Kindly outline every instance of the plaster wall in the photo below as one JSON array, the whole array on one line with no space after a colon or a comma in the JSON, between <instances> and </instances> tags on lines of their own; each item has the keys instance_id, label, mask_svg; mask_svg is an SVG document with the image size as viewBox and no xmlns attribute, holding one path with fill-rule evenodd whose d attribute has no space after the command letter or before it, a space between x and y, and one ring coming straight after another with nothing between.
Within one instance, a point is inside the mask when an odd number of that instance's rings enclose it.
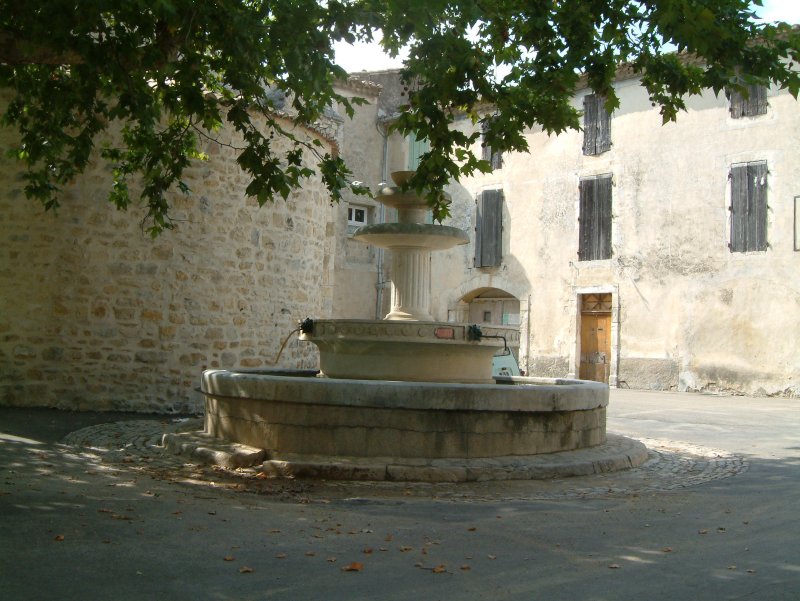
<instances>
[{"instance_id":1,"label":"plaster wall","mask_svg":"<svg viewBox=\"0 0 800 601\"><path fill-rule=\"evenodd\" d=\"M93 163L79 180L65 190L59 214L43 213L41 207L24 197L19 165L2 155L0 163L0 404L50 406L74 409L155 411L199 411L201 407L196 389L202 369L272 366L282 342L301 317L330 315L333 304L334 213L322 182L316 177L307 182L302 191L261 207L244 195L248 180L235 163L235 149L207 144L208 161L194 165L185 176L192 194L171 196L172 214L178 227L153 240L139 227L143 212L137 206L121 213L106 201L110 176L103 164ZM299 343L295 337L287 344L278 366L315 369L318 359L314 345ZM0 130L2 147L9 147L14 139L11 130ZM221 140L236 145L237 139L229 132L222 131ZM318 135L303 129L297 135L309 137Z\"/></svg>"},{"instance_id":2,"label":"plaster wall","mask_svg":"<svg viewBox=\"0 0 800 601\"><path fill-rule=\"evenodd\" d=\"M800 319L800 252L794 251L794 197L800 195L800 160L795 146L800 130L800 107L788 93L770 90L768 115L734 120L729 115L727 98L707 93L687 100L688 111L679 115L677 123L664 124L636 79L616 83L622 106L611 116L612 150L595 157L582 155L582 131L550 136L538 130L528 132L529 153L506 154L502 169L452 185L452 224L469 230L474 237L476 196L485 188L502 187L505 197L502 267L490 269L472 267L473 244L451 253L462 270L449 268L442 257L434 257L436 309L454 305L465 292L483 286L495 286L520 298L522 339L520 364L530 375L564 376L577 374L579 327L579 294L589 291L605 290L615 295L612 384L641 388L719 391L757 395L800 395L800 356L796 351L796 329ZM728 247L730 226L728 174L731 164L759 160L768 161L768 251L732 254ZM607 173L613 176L612 259L601 261L578 261L578 189L580 178ZM584 91L574 96L575 107L582 107ZM475 126L463 120L455 125L467 129Z\"/></svg>"}]
</instances>

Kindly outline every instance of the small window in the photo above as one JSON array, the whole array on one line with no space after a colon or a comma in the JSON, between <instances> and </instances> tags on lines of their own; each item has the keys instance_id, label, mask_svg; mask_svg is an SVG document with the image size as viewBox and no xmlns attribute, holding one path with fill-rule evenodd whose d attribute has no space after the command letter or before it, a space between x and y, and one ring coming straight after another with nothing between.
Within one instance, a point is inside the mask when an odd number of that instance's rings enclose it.
<instances>
[{"instance_id":1,"label":"small window","mask_svg":"<svg viewBox=\"0 0 800 601\"><path fill-rule=\"evenodd\" d=\"M496 267L501 265L502 259L502 229L503 195L502 190L486 190L481 193L476 202L476 225L474 267Z\"/></svg>"},{"instance_id":2,"label":"small window","mask_svg":"<svg viewBox=\"0 0 800 601\"><path fill-rule=\"evenodd\" d=\"M483 314L483 322L486 323L491 323L492 319L492 315L491 311L484 311Z\"/></svg>"},{"instance_id":3,"label":"small window","mask_svg":"<svg viewBox=\"0 0 800 601\"><path fill-rule=\"evenodd\" d=\"M745 86L744 91L740 91L729 89L728 94L730 101L730 111L732 119L739 119L745 117L753 117L767 113L767 88L757 84Z\"/></svg>"},{"instance_id":4,"label":"small window","mask_svg":"<svg viewBox=\"0 0 800 601\"><path fill-rule=\"evenodd\" d=\"M492 170L496 170L501 168L503 163L502 151L493 149L490 145L485 142L485 137L489 126L489 122L484 122L482 128L482 159L490 163Z\"/></svg>"},{"instance_id":5,"label":"small window","mask_svg":"<svg viewBox=\"0 0 800 601\"><path fill-rule=\"evenodd\" d=\"M580 199L579 204L579 247L578 251L579 261L601 260L612 258L611 238L612 206L612 178L611 174L582 179L579 186Z\"/></svg>"},{"instance_id":6,"label":"small window","mask_svg":"<svg viewBox=\"0 0 800 601\"><path fill-rule=\"evenodd\" d=\"M363 206L353 205L349 205L347 209L348 215L348 225L350 226L359 227L367 224L368 208Z\"/></svg>"},{"instance_id":7,"label":"small window","mask_svg":"<svg viewBox=\"0 0 800 601\"><path fill-rule=\"evenodd\" d=\"M610 129L610 114L606 108L605 101L605 97L594 94L589 94L584 99L584 135L583 154L592 156L601 154L609 150L611 146Z\"/></svg>"},{"instance_id":8,"label":"small window","mask_svg":"<svg viewBox=\"0 0 800 601\"><path fill-rule=\"evenodd\" d=\"M767 249L767 162L751 162L732 165L729 177L731 181L730 228L730 240L729 247L732 252L763 251Z\"/></svg>"}]
</instances>

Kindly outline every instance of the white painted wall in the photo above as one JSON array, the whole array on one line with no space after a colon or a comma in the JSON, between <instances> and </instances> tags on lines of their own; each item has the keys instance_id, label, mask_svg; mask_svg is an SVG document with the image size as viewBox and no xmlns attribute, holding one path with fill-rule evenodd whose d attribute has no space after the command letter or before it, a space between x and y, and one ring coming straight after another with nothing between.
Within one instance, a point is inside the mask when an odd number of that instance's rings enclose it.
<instances>
[{"instance_id":1,"label":"white painted wall","mask_svg":"<svg viewBox=\"0 0 800 601\"><path fill-rule=\"evenodd\" d=\"M452 224L474 232L474 199L484 187L502 186L505 196L503 265L495 269L472 268L472 245L434 258L434 313L443 318L467 292L485 286L501 288L521 299L522 365L534 375L566 376L577 372L578 294L589 289L614 290L616 341L612 380L622 386L665 389L727 391L754 394L800 395L800 355L797 351L800 317L800 253L794 250L794 197L800 195L800 160L797 147L800 131L800 105L786 92L770 90L768 115L736 120L729 117L727 98L709 93L689 99L677 122L664 125L636 79L617 83L621 106L611 117L612 150L596 157L582 156L582 132L571 132L551 137L540 131L528 132L529 153L506 155L503 169L450 186L454 200ZM732 162L768 161L769 248L766 252L732 253L728 250L730 188L727 177ZM613 173L613 257L608 261L578 262L578 185L581 177ZM583 91L573 101L582 108ZM474 127L467 120L457 126Z\"/></svg>"}]
</instances>

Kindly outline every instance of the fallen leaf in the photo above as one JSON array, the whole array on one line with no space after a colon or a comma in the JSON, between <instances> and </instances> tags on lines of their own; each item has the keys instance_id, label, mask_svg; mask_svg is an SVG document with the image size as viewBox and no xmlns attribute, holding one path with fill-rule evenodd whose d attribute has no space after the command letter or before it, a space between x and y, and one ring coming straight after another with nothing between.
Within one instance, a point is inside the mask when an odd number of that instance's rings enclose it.
<instances>
[{"instance_id":1,"label":"fallen leaf","mask_svg":"<svg viewBox=\"0 0 800 601\"><path fill-rule=\"evenodd\" d=\"M235 557L231 556L226 556L222 559L227 562L236 560L235 559Z\"/></svg>"},{"instance_id":2,"label":"fallen leaf","mask_svg":"<svg viewBox=\"0 0 800 601\"><path fill-rule=\"evenodd\" d=\"M327 557L327 562L334 563L338 560L337 559L336 557L329 557L328 559Z\"/></svg>"},{"instance_id":3,"label":"fallen leaf","mask_svg":"<svg viewBox=\"0 0 800 601\"><path fill-rule=\"evenodd\" d=\"M708 533L708 529L702 529L698 531L698 534L704 535Z\"/></svg>"},{"instance_id":4,"label":"fallen leaf","mask_svg":"<svg viewBox=\"0 0 800 601\"><path fill-rule=\"evenodd\" d=\"M210 511L209 510L208 515L216 515L216 511Z\"/></svg>"},{"instance_id":5,"label":"fallen leaf","mask_svg":"<svg viewBox=\"0 0 800 601\"><path fill-rule=\"evenodd\" d=\"M275 555L275 558L280 559L284 559L287 557L286 553L279 553Z\"/></svg>"},{"instance_id":6,"label":"fallen leaf","mask_svg":"<svg viewBox=\"0 0 800 601\"><path fill-rule=\"evenodd\" d=\"M618 564L611 564L607 566L609 567L607 568L612 569L619 569L622 567Z\"/></svg>"},{"instance_id":7,"label":"fallen leaf","mask_svg":"<svg viewBox=\"0 0 800 601\"><path fill-rule=\"evenodd\" d=\"M464 571L468 571L471 570L471 566L470 566L466 564L460 566L460 570Z\"/></svg>"},{"instance_id":8,"label":"fallen leaf","mask_svg":"<svg viewBox=\"0 0 800 601\"><path fill-rule=\"evenodd\" d=\"M486 556L489 558L487 559L494 560L496 559L496 555L490 555L492 554Z\"/></svg>"},{"instance_id":9,"label":"fallen leaf","mask_svg":"<svg viewBox=\"0 0 800 601\"><path fill-rule=\"evenodd\" d=\"M384 552L388 551L388 548L386 547L381 547L380 546L379 551Z\"/></svg>"},{"instance_id":10,"label":"fallen leaf","mask_svg":"<svg viewBox=\"0 0 800 601\"><path fill-rule=\"evenodd\" d=\"M736 570L737 568L737 566L735 565L731 565L726 568L729 570Z\"/></svg>"},{"instance_id":11,"label":"fallen leaf","mask_svg":"<svg viewBox=\"0 0 800 601\"><path fill-rule=\"evenodd\" d=\"M279 529L273 529L269 530L269 533L276 534L274 533L279 533L282 531Z\"/></svg>"},{"instance_id":12,"label":"fallen leaf","mask_svg":"<svg viewBox=\"0 0 800 601\"><path fill-rule=\"evenodd\" d=\"M364 564L357 562L351 562L351 563L341 568L342 571L351 572L359 572L363 570Z\"/></svg>"},{"instance_id":13,"label":"fallen leaf","mask_svg":"<svg viewBox=\"0 0 800 601\"><path fill-rule=\"evenodd\" d=\"M473 532L477 530L477 528L475 527L471 527L467 529L468 531Z\"/></svg>"},{"instance_id":14,"label":"fallen leaf","mask_svg":"<svg viewBox=\"0 0 800 601\"><path fill-rule=\"evenodd\" d=\"M662 547L662 552L667 553L669 553L673 551L674 550L670 547L664 547L663 549Z\"/></svg>"},{"instance_id":15,"label":"fallen leaf","mask_svg":"<svg viewBox=\"0 0 800 601\"><path fill-rule=\"evenodd\" d=\"M113 511L109 509L103 508L98 509L99 514L100 513L113 513Z\"/></svg>"},{"instance_id":16,"label":"fallen leaf","mask_svg":"<svg viewBox=\"0 0 800 601\"><path fill-rule=\"evenodd\" d=\"M363 554L372 554L373 552L373 548L369 547L365 547L362 551Z\"/></svg>"},{"instance_id":17,"label":"fallen leaf","mask_svg":"<svg viewBox=\"0 0 800 601\"><path fill-rule=\"evenodd\" d=\"M446 572L446 565L444 564L440 564L432 569L433 573L442 573Z\"/></svg>"},{"instance_id":18,"label":"fallen leaf","mask_svg":"<svg viewBox=\"0 0 800 601\"><path fill-rule=\"evenodd\" d=\"M749 569L748 568L747 573L751 574L755 574L756 572L756 570L754 569Z\"/></svg>"},{"instance_id":19,"label":"fallen leaf","mask_svg":"<svg viewBox=\"0 0 800 601\"><path fill-rule=\"evenodd\" d=\"M268 477L268 475L264 472L258 472L260 473L256 474L255 478L260 479L267 479Z\"/></svg>"},{"instance_id":20,"label":"fallen leaf","mask_svg":"<svg viewBox=\"0 0 800 601\"><path fill-rule=\"evenodd\" d=\"M54 536L54 540L58 542L64 541L65 539L64 535L59 535L61 534Z\"/></svg>"},{"instance_id":21,"label":"fallen leaf","mask_svg":"<svg viewBox=\"0 0 800 601\"><path fill-rule=\"evenodd\" d=\"M312 551L307 551L306 553L305 551L305 556L307 556L311 557L316 555L316 553Z\"/></svg>"},{"instance_id":22,"label":"fallen leaf","mask_svg":"<svg viewBox=\"0 0 800 601\"><path fill-rule=\"evenodd\" d=\"M402 546L398 549L402 552L406 552L411 551L414 549L411 547L406 546Z\"/></svg>"},{"instance_id":23,"label":"fallen leaf","mask_svg":"<svg viewBox=\"0 0 800 601\"><path fill-rule=\"evenodd\" d=\"M722 527L718 527L717 530L717 532L723 533L726 532L726 528Z\"/></svg>"},{"instance_id":24,"label":"fallen leaf","mask_svg":"<svg viewBox=\"0 0 800 601\"><path fill-rule=\"evenodd\" d=\"M239 572L242 573L251 573L254 571L253 568L245 566L243 566L239 568Z\"/></svg>"}]
</instances>

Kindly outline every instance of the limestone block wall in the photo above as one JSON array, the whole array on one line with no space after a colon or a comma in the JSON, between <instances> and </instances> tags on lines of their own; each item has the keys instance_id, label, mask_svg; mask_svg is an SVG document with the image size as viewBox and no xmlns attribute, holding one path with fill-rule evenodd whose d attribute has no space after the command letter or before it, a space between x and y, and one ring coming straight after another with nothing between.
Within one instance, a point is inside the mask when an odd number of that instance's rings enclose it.
<instances>
[{"instance_id":1,"label":"limestone block wall","mask_svg":"<svg viewBox=\"0 0 800 601\"><path fill-rule=\"evenodd\" d=\"M371 196L354 194L345 190L342 202L334 210L335 218L336 248L330 260L334 263L336 284L334 288L332 317L346 319L373 319L386 313L377 309L384 295L379 285L388 263L379 249L352 239L352 234L357 226L348 224L348 206L366 211L368 225L385 220L385 211ZM378 122L378 98L381 88L377 84L354 77L337 91L344 96L350 98L356 96L364 98L368 102L356 107L352 118L344 120L340 129L341 155L356 180L373 192L377 191L383 178L384 164L384 141ZM388 297L388 282L385 295Z\"/></svg>"},{"instance_id":2,"label":"limestone block wall","mask_svg":"<svg viewBox=\"0 0 800 601\"><path fill-rule=\"evenodd\" d=\"M248 181L235 164L236 150L208 143L205 150L211 158L191 168L187 178L192 194L172 196L172 216L179 227L153 240L139 227L144 212L134 208L123 214L105 201L110 174L102 164L93 164L81 179L67 189L58 215L47 213L23 195L18 166L3 155L0 159L0 404L48 406L76 409L170 412L202 410L196 390L202 369L216 367L271 367L283 339L306 316L329 317L332 305L333 267L328 258L334 247L333 209L320 179L310 180L301 191L260 208L244 194ZM292 338L277 365L298 368L316 368L316 348ZM14 132L0 129L0 146L9 147ZM232 136L222 131L222 141L236 144ZM304 130L300 135L318 135Z\"/></svg>"}]
</instances>

